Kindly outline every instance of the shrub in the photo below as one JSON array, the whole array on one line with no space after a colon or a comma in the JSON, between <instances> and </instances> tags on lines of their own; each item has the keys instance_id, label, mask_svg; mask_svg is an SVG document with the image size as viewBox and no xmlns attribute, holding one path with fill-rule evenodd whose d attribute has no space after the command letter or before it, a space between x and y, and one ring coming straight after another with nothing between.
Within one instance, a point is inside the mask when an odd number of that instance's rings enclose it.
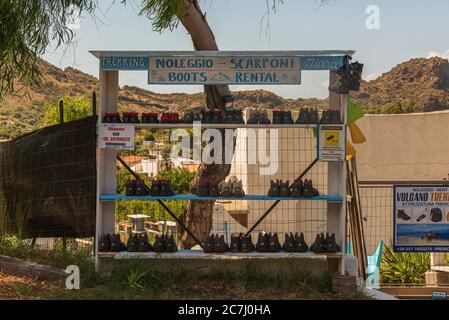
<instances>
[{"instance_id":1,"label":"shrub","mask_svg":"<svg viewBox=\"0 0 449 320\"><path fill-rule=\"evenodd\" d=\"M381 282L384 283L411 284L421 284L425 283L425 274L430 268L430 253L399 253L393 252L392 246L389 245L384 248L383 258L381 264Z\"/></svg>"}]
</instances>

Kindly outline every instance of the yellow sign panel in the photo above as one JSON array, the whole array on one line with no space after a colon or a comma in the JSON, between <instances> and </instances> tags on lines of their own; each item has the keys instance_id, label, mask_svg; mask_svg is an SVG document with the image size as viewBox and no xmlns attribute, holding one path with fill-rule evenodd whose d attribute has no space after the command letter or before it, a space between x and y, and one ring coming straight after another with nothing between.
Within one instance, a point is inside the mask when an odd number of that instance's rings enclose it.
<instances>
[{"instance_id":1,"label":"yellow sign panel","mask_svg":"<svg viewBox=\"0 0 449 320\"><path fill-rule=\"evenodd\" d=\"M328 131L329 132L325 132L325 146L332 147L341 145L340 144L340 132L336 132Z\"/></svg>"}]
</instances>

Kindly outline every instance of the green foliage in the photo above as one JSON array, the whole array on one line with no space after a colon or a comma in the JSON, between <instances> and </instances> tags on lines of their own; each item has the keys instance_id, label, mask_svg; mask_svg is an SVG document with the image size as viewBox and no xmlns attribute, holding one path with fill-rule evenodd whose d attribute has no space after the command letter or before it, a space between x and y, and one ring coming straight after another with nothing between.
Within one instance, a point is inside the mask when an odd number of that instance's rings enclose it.
<instances>
[{"instance_id":1,"label":"green foliage","mask_svg":"<svg viewBox=\"0 0 449 320\"><path fill-rule=\"evenodd\" d=\"M1 23L0 34L0 75L0 100L6 95L14 92L15 88L14 80L19 80L26 85L37 83L41 75L37 65L37 58L44 53L51 40L57 47L70 43L73 38L73 33L68 27L70 15L74 10L79 12L83 11L92 12L96 8L97 0L30 0L26 1L8 0L1 0L0 5L0 19Z\"/></svg>"},{"instance_id":2,"label":"green foliage","mask_svg":"<svg viewBox=\"0 0 449 320\"><path fill-rule=\"evenodd\" d=\"M144 15L152 21L153 30L157 32L161 32L167 29L172 31L178 27L179 21L178 17L182 15L184 11L185 7L185 0L144 0L142 4L142 9L139 15Z\"/></svg>"},{"instance_id":3,"label":"green foliage","mask_svg":"<svg viewBox=\"0 0 449 320\"><path fill-rule=\"evenodd\" d=\"M63 98L64 106L64 122L68 122L81 119L88 117L92 115L92 109L90 101L82 97L72 97L68 96ZM55 125L60 123L60 114L59 105L56 105L46 102L44 104L45 115L44 126L48 126Z\"/></svg>"},{"instance_id":4,"label":"green foliage","mask_svg":"<svg viewBox=\"0 0 449 320\"><path fill-rule=\"evenodd\" d=\"M391 245L387 245L384 249L381 265L381 282L384 283L413 284L421 284L425 283L425 274L430 268L430 253L394 253Z\"/></svg>"},{"instance_id":5,"label":"green foliage","mask_svg":"<svg viewBox=\"0 0 449 320\"><path fill-rule=\"evenodd\" d=\"M404 112L400 103L391 102L383 106L380 111L381 114L400 114L404 113Z\"/></svg>"}]
</instances>

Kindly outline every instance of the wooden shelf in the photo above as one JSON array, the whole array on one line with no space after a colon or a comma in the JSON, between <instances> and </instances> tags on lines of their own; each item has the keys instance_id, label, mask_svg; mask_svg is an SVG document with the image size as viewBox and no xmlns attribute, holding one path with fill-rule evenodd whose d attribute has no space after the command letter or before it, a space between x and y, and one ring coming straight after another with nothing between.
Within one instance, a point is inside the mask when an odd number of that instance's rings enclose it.
<instances>
[{"instance_id":1,"label":"wooden shelf","mask_svg":"<svg viewBox=\"0 0 449 320\"><path fill-rule=\"evenodd\" d=\"M276 124L268 125L259 125L237 124L201 124L201 129L287 129L291 128L296 129L313 129L318 127L318 125L300 125L296 124L290 125L280 125ZM133 126L137 129L190 129L195 126L192 124L148 124L140 123L136 124L122 123L117 125ZM101 123L104 124L110 124L108 123Z\"/></svg>"}]
</instances>

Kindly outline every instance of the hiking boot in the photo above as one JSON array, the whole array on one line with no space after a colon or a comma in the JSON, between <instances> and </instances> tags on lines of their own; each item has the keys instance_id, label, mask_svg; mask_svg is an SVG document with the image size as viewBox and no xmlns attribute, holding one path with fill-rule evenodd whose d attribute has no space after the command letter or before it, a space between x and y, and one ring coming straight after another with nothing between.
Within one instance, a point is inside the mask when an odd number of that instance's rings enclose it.
<instances>
[{"instance_id":1,"label":"hiking boot","mask_svg":"<svg viewBox=\"0 0 449 320\"><path fill-rule=\"evenodd\" d=\"M139 250L139 239L137 234L134 234L129 237L127 245L128 249L128 252L138 252Z\"/></svg>"},{"instance_id":2,"label":"hiking boot","mask_svg":"<svg viewBox=\"0 0 449 320\"><path fill-rule=\"evenodd\" d=\"M245 197L245 192L243 189L243 185L242 181L238 181L233 184L232 185L232 196L237 198L241 198Z\"/></svg>"},{"instance_id":3,"label":"hiking boot","mask_svg":"<svg viewBox=\"0 0 449 320\"><path fill-rule=\"evenodd\" d=\"M252 241L252 239L251 235L247 235L249 236L242 236L241 239L241 251L244 253L250 253L254 251L256 249Z\"/></svg>"},{"instance_id":4,"label":"hiking boot","mask_svg":"<svg viewBox=\"0 0 449 320\"><path fill-rule=\"evenodd\" d=\"M210 197L212 197L217 198L221 196L220 188L219 188L218 184L214 183L210 183L209 186L209 191L208 193Z\"/></svg>"},{"instance_id":5,"label":"hiking boot","mask_svg":"<svg viewBox=\"0 0 449 320\"><path fill-rule=\"evenodd\" d=\"M200 197L209 197L209 192L210 188L209 184L209 180L205 179L204 179L200 181L197 191L197 195Z\"/></svg>"},{"instance_id":6,"label":"hiking boot","mask_svg":"<svg viewBox=\"0 0 449 320\"><path fill-rule=\"evenodd\" d=\"M205 253L209 254L214 253L214 245L215 239L214 235L210 235L212 236L206 236L203 241L202 245Z\"/></svg>"},{"instance_id":7,"label":"hiking boot","mask_svg":"<svg viewBox=\"0 0 449 320\"><path fill-rule=\"evenodd\" d=\"M264 125L271 125L271 120L269 119L267 110L260 110L259 113L259 124Z\"/></svg>"},{"instance_id":8,"label":"hiking boot","mask_svg":"<svg viewBox=\"0 0 449 320\"><path fill-rule=\"evenodd\" d=\"M235 124L235 111L231 109L227 109L226 111L225 109L224 123L227 124Z\"/></svg>"},{"instance_id":9,"label":"hiking boot","mask_svg":"<svg viewBox=\"0 0 449 320\"><path fill-rule=\"evenodd\" d=\"M249 113L249 118L247 122L248 125L255 125L259 124L259 110L255 109L251 109Z\"/></svg>"},{"instance_id":10,"label":"hiking boot","mask_svg":"<svg viewBox=\"0 0 449 320\"><path fill-rule=\"evenodd\" d=\"M319 123L319 119L318 110L316 109L310 109L309 112L309 124L315 125Z\"/></svg>"},{"instance_id":11,"label":"hiking boot","mask_svg":"<svg viewBox=\"0 0 449 320\"><path fill-rule=\"evenodd\" d=\"M208 109L204 109L202 112L202 123L205 124L212 124L213 122L213 117L212 110Z\"/></svg>"},{"instance_id":12,"label":"hiking boot","mask_svg":"<svg viewBox=\"0 0 449 320\"><path fill-rule=\"evenodd\" d=\"M269 235L267 234L260 233L258 237L258 241L256 245L256 250L261 253L265 253L269 251Z\"/></svg>"},{"instance_id":13,"label":"hiking boot","mask_svg":"<svg viewBox=\"0 0 449 320\"><path fill-rule=\"evenodd\" d=\"M287 234L289 233L285 234L285 241L283 246L283 250L286 252L291 253L296 252L297 246L296 240L293 234Z\"/></svg>"},{"instance_id":14,"label":"hiking boot","mask_svg":"<svg viewBox=\"0 0 449 320\"><path fill-rule=\"evenodd\" d=\"M244 125L245 123L244 117L243 115L243 111L240 109L234 109L234 123L236 124L240 124Z\"/></svg>"},{"instance_id":15,"label":"hiking boot","mask_svg":"<svg viewBox=\"0 0 449 320\"><path fill-rule=\"evenodd\" d=\"M290 125L295 123L292 117L292 115L291 111L285 111L283 115L283 123L281 124Z\"/></svg>"},{"instance_id":16,"label":"hiking boot","mask_svg":"<svg viewBox=\"0 0 449 320\"><path fill-rule=\"evenodd\" d=\"M123 118L122 116L123 122L124 123L130 123L130 113L123 113Z\"/></svg>"},{"instance_id":17,"label":"hiking boot","mask_svg":"<svg viewBox=\"0 0 449 320\"><path fill-rule=\"evenodd\" d=\"M148 193L145 183L141 180L139 179L137 180L136 181L136 196L145 196L149 195L149 191Z\"/></svg>"},{"instance_id":18,"label":"hiking boot","mask_svg":"<svg viewBox=\"0 0 449 320\"><path fill-rule=\"evenodd\" d=\"M357 62L350 64L350 74L349 89L352 91L359 91L361 82L364 65Z\"/></svg>"},{"instance_id":19,"label":"hiking boot","mask_svg":"<svg viewBox=\"0 0 449 320\"><path fill-rule=\"evenodd\" d=\"M296 252L301 253L305 253L310 250L305 240L304 234L302 232L299 236L297 232L295 235L295 239L297 247L296 248Z\"/></svg>"},{"instance_id":20,"label":"hiking boot","mask_svg":"<svg viewBox=\"0 0 449 320\"><path fill-rule=\"evenodd\" d=\"M332 124L332 119L331 110L324 110L322 114L322 116L320 122L322 124Z\"/></svg>"},{"instance_id":21,"label":"hiking boot","mask_svg":"<svg viewBox=\"0 0 449 320\"><path fill-rule=\"evenodd\" d=\"M110 115L111 119L111 123L122 123L120 114L118 113L111 113Z\"/></svg>"},{"instance_id":22,"label":"hiking boot","mask_svg":"<svg viewBox=\"0 0 449 320\"><path fill-rule=\"evenodd\" d=\"M164 113L163 115L162 113L161 119L161 123L166 124L171 123L171 114L169 113Z\"/></svg>"},{"instance_id":23,"label":"hiking boot","mask_svg":"<svg viewBox=\"0 0 449 320\"><path fill-rule=\"evenodd\" d=\"M158 253L162 253L167 251L167 242L165 236L166 235L160 235L162 236L156 235L156 238L154 246L154 251Z\"/></svg>"},{"instance_id":24,"label":"hiking boot","mask_svg":"<svg viewBox=\"0 0 449 320\"><path fill-rule=\"evenodd\" d=\"M222 111L217 109L217 110L212 111L212 123L215 124L221 124L223 123L224 115Z\"/></svg>"},{"instance_id":25,"label":"hiking boot","mask_svg":"<svg viewBox=\"0 0 449 320\"><path fill-rule=\"evenodd\" d=\"M123 251L124 245L121 240L121 239L120 235L116 234L113 234L111 237L111 241L110 252L115 252L115 253Z\"/></svg>"},{"instance_id":26,"label":"hiking boot","mask_svg":"<svg viewBox=\"0 0 449 320\"><path fill-rule=\"evenodd\" d=\"M153 180L152 182L151 191L150 190L151 196L155 197L159 197L161 194L161 181L157 180Z\"/></svg>"},{"instance_id":27,"label":"hiking boot","mask_svg":"<svg viewBox=\"0 0 449 320\"><path fill-rule=\"evenodd\" d=\"M140 123L139 117L137 113L133 112L129 113L123 113L123 123Z\"/></svg>"},{"instance_id":28,"label":"hiking boot","mask_svg":"<svg viewBox=\"0 0 449 320\"><path fill-rule=\"evenodd\" d=\"M171 235L170 238L167 234L165 237L166 241L166 248L165 252L170 253L176 253L178 250L174 235Z\"/></svg>"},{"instance_id":29,"label":"hiking boot","mask_svg":"<svg viewBox=\"0 0 449 320\"><path fill-rule=\"evenodd\" d=\"M284 115L282 111L276 110L274 111L273 112L273 124L278 125L283 124L284 120Z\"/></svg>"},{"instance_id":30,"label":"hiking boot","mask_svg":"<svg viewBox=\"0 0 449 320\"><path fill-rule=\"evenodd\" d=\"M107 124L108 123L112 123L112 118L110 113L106 113L104 117L103 118L103 123Z\"/></svg>"},{"instance_id":31,"label":"hiking boot","mask_svg":"<svg viewBox=\"0 0 449 320\"><path fill-rule=\"evenodd\" d=\"M272 253L280 252L282 249L282 247L279 241L279 238L277 233L275 233L269 235L269 252L274 252Z\"/></svg>"},{"instance_id":32,"label":"hiking boot","mask_svg":"<svg viewBox=\"0 0 449 320\"><path fill-rule=\"evenodd\" d=\"M312 180L305 180L304 182L303 193L303 197L306 198L313 198L319 196L319 192L318 190L314 188Z\"/></svg>"},{"instance_id":33,"label":"hiking boot","mask_svg":"<svg viewBox=\"0 0 449 320\"><path fill-rule=\"evenodd\" d=\"M139 252L150 252L152 248L149 242L148 235L146 234L142 234L139 236L138 251Z\"/></svg>"},{"instance_id":34,"label":"hiking boot","mask_svg":"<svg viewBox=\"0 0 449 320\"><path fill-rule=\"evenodd\" d=\"M334 124L342 124L342 121L340 112L337 110L331 110L331 123Z\"/></svg>"},{"instance_id":35,"label":"hiking boot","mask_svg":"<svg viewBox=\"0 0 449 320\"><path fill-rule=\"evenodd\" d=\"M230 251L233 253L238 253L242 251L242 240L243 236L241 233L240 235L232 234L231 236L231 240Z\"/></svg>"},{"instance_id":36,"label":"hiking boot","mask_svg":"<svg viewBox=\"0 0 449 320\"><path fill-rule=\"evenodd\" d=\"M315 254L324 253L326 252L326 243L323 232L322 234L318 234L315 241L310 248Z\"/></svg>"},{"instance_id":37,"label":"hiking boot","mask_svg":"<svg viewBox=\"0 0 449 320\"><path fill-rule=\"evenodd\" d=\"M271 184L271 186L268 195L270 197L275 197L273 198L280 197L280 182L279 180L273 181L272 179Z\"/></svg>"},{"instance_id":38,"label":"hiking boot","mask_svg":"<svg viewBox=\"0 0 449 320\"><path fill-rule=\"evenodd\" d=\"M225 198L231 198L232 196L232 183L228 181L226 182L224 182L222 190L221 196Z\"/></svg>"},{"instance_id":39,"label":"hiking boot","mask_svg":"<svg viewBox=\"0 0 449 320\"><path fill-rule=\"evenodd\" d=\"M136 196L136 189L137 187L136 180L128 180L128 182L126 184L126 196L130 197L135 196Z\"/></svg>"},{"instance_id":40,"label":"hiking boot","mask_svg":"<svg viewBox=\"0 0 449 320\"><path fill-rule=\"evenodd\" d=\"M158 114L156 113L143 113L142 116L142 123L149 124L155 124L159 123Z\"/></svg>"},{"instance_id":41,"label":"hiking boot","mask_svg":"<svg viewBox=\"0 0 449 320\"><path fill-rule=\"evenodd\" d=\"M174 191L172 189L171 185L171 181L167 180L162 180L160 183L160 196L165 197L169 197L174 195Z\"/></svg>"},{"instance_id":42,"label":"hiking boot","mask_svg":"<svg viewBox=\"0 0 449 320\"><path fill-rule=\"evenodd\" d=\"M202 120L202 116L201 112L193 112L193 122L201 122Z\"/></svg>"},{"instance_id":43,"label":"hiking boot","mask_svg":"<svg viewBox=\"0 0 449 320\"><path fill-rule=\"evenodd\" d=\"M328 232L326 235L325 241L326 245L326 252L329 253L336 253L340 251L340 249L336 242L336 238L334 233L330 236Z\"/></svg>"},{"instance_id":44,"label":"hiking boot","mask_svg":"<svg viewBox=\"0 0 449 320\"><path fill-rule=\"evenodd\" d=\"M182 120L182 123L187 124L193 124L194 120L193 112L191 111L187 112L185 112Z\"/></svg>"},{"instance_id":45,"label":"hiking boot","mask_svg":"<svg viewBox=\"0 0 449 320\"><path fill-rule=\"evenodd\" d=\"M284 183L281 179L280 186L280 194L279 192L280 197L286 198L290 197L291 193L290 192L290 186L289 181L287 181Z\"/></svg>"},{"instance_id":46,"label":"hiking boot","mask_svg":"<svg viewBox=\"0 0 449 320\"><path fill-rule=\"evenodd\" d=\"M226 244L224 235L218 236L220 235L216 235L215 237L214 244L214 252L220 254L222 254L228 251L229 251L229 247L227 243Z\"/></svg>"},{"instance_id":47,"label":"hiking boot","mask_svg":"<svg viewBox=\"0 0 449 320\"><path fill-rule=\"evenodd\" d=\"M335 71L331 71L332 74L336 76L330 78L332 79L332 80L329 87L329 91L339 94L349 94L350 88L350 73L348 65L347 64L341 68L340 69Z\"/></svg>"},{"instance_id":48,"label":"hiking boot","mask_svg":"<svg viewBox=\"0 0 449 320\"><path fill-rule=\"evenodd\" d=\"M297 119L296 124L301 125L309 124L310 122L310 110L307 108L301 108L299 114L298 121Z\"/></svg>"},{"instance_id":49,"label":"hiking boot","mask_svg":"<svg viewBox=\"0 0 449 320\"><path fill-rule=\"evenodd\" d=\"M104 234L100 237L99 246L99 252L109 252L111 248L111 238L110 234L106 234L105 236Z\"/></svg>"},{"instance_id":50,"label":"hiking boot","mask_svg":"<svg viewBox=\"0 0 449 320\"><path fill-rule=\"evenodd\" d=\"M303 194L303 185L304 185L302 180L300 178L299 180L295 180L294 184L293 184L291 193L291 197L296 198L302 198Z\"/></svg>"},{"instance_id":51,"label":"hiking boot","mask_svg":"<svg viewBox=\"0 0 449 320\"><path fill-rule=\"evenodd\" d=\"M412 218L404 212L406 211L404 210L398 210L398 218L405 221L408 221Z\"/></svg>"}]
</instances>

